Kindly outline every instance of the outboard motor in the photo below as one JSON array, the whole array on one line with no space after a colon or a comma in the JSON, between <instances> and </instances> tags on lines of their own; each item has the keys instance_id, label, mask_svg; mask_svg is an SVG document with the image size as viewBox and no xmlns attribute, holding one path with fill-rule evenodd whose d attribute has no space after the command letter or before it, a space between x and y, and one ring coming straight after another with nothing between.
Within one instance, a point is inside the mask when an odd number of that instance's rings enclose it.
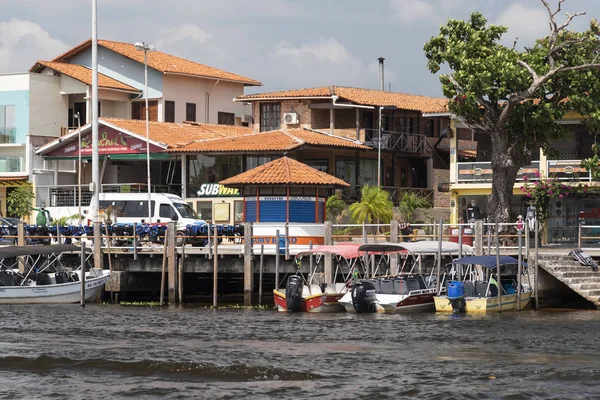
<instances>
[{"instance_id":1,"label":"outboard motor","mask_svg":"<svg viewBox=\"0 0 600 400\"><path fill-rule=\"evenodd\" d=\"M287 282L286 289L286 306L288 312L297 312L301 311L302 295L303 283L303 279L301 275L294 275L289 277Z\"/></svg>"},{"instance_id":2,"label":"outboard motor","mask_svg":"<svg viewBox=\"0 0 600 400\"><path fill-rule=\"evenodd\" d=\"M466 310L466 305L464 284L463 282L453 281L449 281L448 286L447 297L451 304L453 313L464 313Z\"/></svg>"},{"instance_id":3,"label":"outboard motor","mask_svg":"<svg viewBox=\"0 0 600 400\"><path fill-rule=\"evenodd\" d=\"M353 306L356 313L374 313L377 311L376 296L376 289L373 283L365 281L366 282L357 282L352 286L351 293Z\"/></svg>"}]
</instances>

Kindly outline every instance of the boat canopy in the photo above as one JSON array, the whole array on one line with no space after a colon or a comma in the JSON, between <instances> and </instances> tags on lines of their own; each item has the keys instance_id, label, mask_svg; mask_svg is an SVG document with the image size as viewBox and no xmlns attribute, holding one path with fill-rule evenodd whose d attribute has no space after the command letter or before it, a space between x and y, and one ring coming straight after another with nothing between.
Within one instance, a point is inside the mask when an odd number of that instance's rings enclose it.
<instances>
[{"instance_id":1,"label":"boat canopy","mask_svg":"<svg viewBox=\"0 0 600 400\"><path fill-rule=\"evenodd\" d=\"M0 247L0 260L10 258L21 256L32 256L43 255L58 254L68 252L81 252L81 247L73 245L47 245L43 246L33 245L27 246L6 246ZM91 252L90 248L87 252Z\"/></svg>"},{"instance_id":2,"label":"boat canopy","mask_svg":"<svg viewBox=\"0 0 600 400\"><path fill-rule=\"evenodd\" d=\"M361 245L358 250L362 252L385 253L399 252L417 254L437 254L439 251L440 243L436 241L420 241L418 242L390 243L370 243ZM441 252L444 254L458 254L460 250L460 245L454 242L442 241ZM462 254L473 254L473 249L471 246L462 244Z\"/></svg>"},{"instance_id":3,"label":"boat canopy","mask_svg":"<svg viewBox=\"0 0 600 400\"><path fill-rule=\"evenodd\" d=\"M473 256L463 257L459 259L452 261L453 262L450 264L459 265L473 264L482 266L491 269L495 269L496 267L497 256L493 255L485 255L483 256ZM500 265L517 265L519 261L515 258L510 256L501 255L499 258ZM522 261L523 266L527 267L526 263Z\"/></svg>"},{"instance_id":4,"label":"boat canopy","mask_svg":"<svg viewBox=\"0 0 600 400\"><path fill-rule=\"evenodd\" d=\"M305 255L328 254L340 256L346 259L360 258L365 253L359 251L360 243L338 243L333 245L324 245L318 246L310 250L306 250L298 253L296 257L307 256Z\"/></svg>"}]
</instances>

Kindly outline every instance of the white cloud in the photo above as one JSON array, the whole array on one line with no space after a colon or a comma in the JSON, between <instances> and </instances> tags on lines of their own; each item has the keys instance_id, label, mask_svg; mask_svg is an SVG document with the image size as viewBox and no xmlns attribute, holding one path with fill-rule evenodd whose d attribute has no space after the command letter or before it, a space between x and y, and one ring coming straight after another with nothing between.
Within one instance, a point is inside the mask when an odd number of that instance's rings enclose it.
<instances>
[{"instance_id":1,"label":"white cloud","mask_svg":"<svg viewBox=\"0 0 600 400\"><path fill-rule=\"evenodd\" d=\"M30 21L12 18L10 20L0 22L0 72L22 72L27 70L38 60L46 60L51 59L62 53L71 47L53 37L39 25Z\"/></svg>"},{"instance_id":2,"label":"white cloud","mask_svg":"<svg viewBox=\"0 0 600 400\"><path fill-rule=\"evenodd\" d=\"M518 38L518 45L521 47L525 45L529 46L537 39L549 34L548 19L548 14L545 8L539 3L528 3L531 7L522 2L516 2L507 7L493 24L507 26L510 28L503 38L503 42L508 45L512 44L517 36Z\"/></svg>"},{"instance_id":3,"label":"white cloud","mask_svg":"<svg viewBox=\"0 0 600 400\"><path fill-rule=\"evenodd\" d=\"M432 5L431 1L423 0L390 0L390 5L396 17L405 23L417 22L419 20L435 18L436 14L436 8Z\"/></svg>"},{"instance_id":4,"label":"white cloud","mask_svg":"<svg viewBox=\"0 0 600 400\"><path fill-rule=\"evenodd\" d=\"M187 23L177 26L171 26L161 30L161 39L156 43L157 49L167 48L183 41L190 42L194 42L194 44L201 44L206 42L212 35L204 31L198 25Z\"/></svg>"},{"instance_id":5,"label":"white cloud","mask_svg":"<svg viewBox=\"0 0 600 400\"><path fill-rule=\"evenodd\" d=\"M281 42L275 50L275 57L291 57L296 59L297 61L311 63L315 61L324 61L338 64L352 61L352 56L345 47L344 45L334 38L322 38L317 43L308 43L295 47L290 42Z\"/></svg>"}]
</instances>

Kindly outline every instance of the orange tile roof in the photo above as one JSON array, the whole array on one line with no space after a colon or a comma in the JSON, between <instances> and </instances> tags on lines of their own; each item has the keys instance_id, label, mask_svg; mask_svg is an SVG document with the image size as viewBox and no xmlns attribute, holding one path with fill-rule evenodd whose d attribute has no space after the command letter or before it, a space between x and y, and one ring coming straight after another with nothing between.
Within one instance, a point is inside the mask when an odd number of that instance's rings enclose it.
<instances>
[{"instance_id":1,"label":"orange tile roof","mask_svg":"<svg viewBox=\"0 0 600 400\"><path fill-rule=\"evenodd\" d=\"M418 111L426 113L447 112L447 104L448 100L444 98L437 98L419 95L408 94L368 89L339 86L331 86L329 87L324 87L303 89L246 95L237 97L236 100L241 101L250 101L258 99L280 99L302 97L330 97L334 95L339 96L340 100L347 100L358 104L374 106L394 106L400 109Z\"/></svg>"},{"instance_id":2,"label":"orange tile roof","mask_svg":"<svg viewBox=\"0 0 600 400\"><path fill-rule=\"evenodd\" d=\"M347 187L351 185L340 179L295 160L287 157L282 157L230 178L224 180L218 183L231 187L253 185L270 185L317 186Z\"/></svg>"},{"instance_id":3,"label":"orange tile roof","mask_svg":"<svg viewBox=\"0 0 600 400\"><path fill-rule=\"evenodd\" d=\"M250 86L260 86L263 84L256 80L188 60L158 51L148 52L148 66L163 73L180 74L224 80L241 83ZM143 51L138 51L133 44L104 40L98 40L98 45L109 49L124 56L140 63L144 63L144 55ZM88 40L52 60L62 62L67 61L76 55L91 47L91 40Z\"/></svg>"},{"instance_id":4,"label":"orange tile roof","mask_svg":"<svg viewBox=\"0 0 600 400\"><path fill-rule=\"evenodd\" d=\"M282 129L273 131L256 133L242 136L223 138L219 138L212 140L202 140L190 143L182 148L176 148L169 151L174 152L257 152L280 151L288 151L304 145L336 147L369 150L371 148L362 144L340 137L316 131L304 129L296 129L284 130Z\"/></svg>"},{"instance_id":5,"label":"orange tile roof","mask_svg":"<svg viewBox=\"0 0 600 400\"><path fill-rule=\"evenodd\" d=\"M55 71L80 81L88 85L92 85L92 70L82 65L57 62L39 61L29 70L32 72L42 72L46 67L55 70ZM141 90L126 84L98 72L98 86L101 88L105 88L139 92Z\"/></svg>"},{"instance_id":6,"label":"orange tile roof","mask_svg":"<svg viewBox=\"0 0 600 400\"><path fill-rule=\"evenodd\" d=\"M251 128L225 125L198 124L180 123L173 123L150 121L149 126L149 136L151 140L165 144L170 148L174 148L185 145L198 140L231 137L245 135L252 133ZM99 120L121 128L143 137L146 137L146 127L145 120L135 120L103 117Z\"/></svg>"}]
</instances>

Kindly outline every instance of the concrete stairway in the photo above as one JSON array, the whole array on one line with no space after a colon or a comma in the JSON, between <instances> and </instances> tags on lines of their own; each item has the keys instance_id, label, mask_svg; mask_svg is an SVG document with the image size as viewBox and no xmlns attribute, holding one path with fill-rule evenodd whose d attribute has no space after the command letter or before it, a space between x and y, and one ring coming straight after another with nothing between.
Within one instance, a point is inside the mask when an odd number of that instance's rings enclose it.
<instances>
[{"instance_id":1,"label":"concrete stairway","mask_svg":"<svg viewBox=\"0 0 600 400\"><path fill-rule=\"evenodd\" d=\"M600 272L594 272L590 267L582 265L569 256L558 256L544 257L540 256L539 261L539 266L584 298L596 305L597 308L600 308Z\"/></svg>"}]
</instances>

